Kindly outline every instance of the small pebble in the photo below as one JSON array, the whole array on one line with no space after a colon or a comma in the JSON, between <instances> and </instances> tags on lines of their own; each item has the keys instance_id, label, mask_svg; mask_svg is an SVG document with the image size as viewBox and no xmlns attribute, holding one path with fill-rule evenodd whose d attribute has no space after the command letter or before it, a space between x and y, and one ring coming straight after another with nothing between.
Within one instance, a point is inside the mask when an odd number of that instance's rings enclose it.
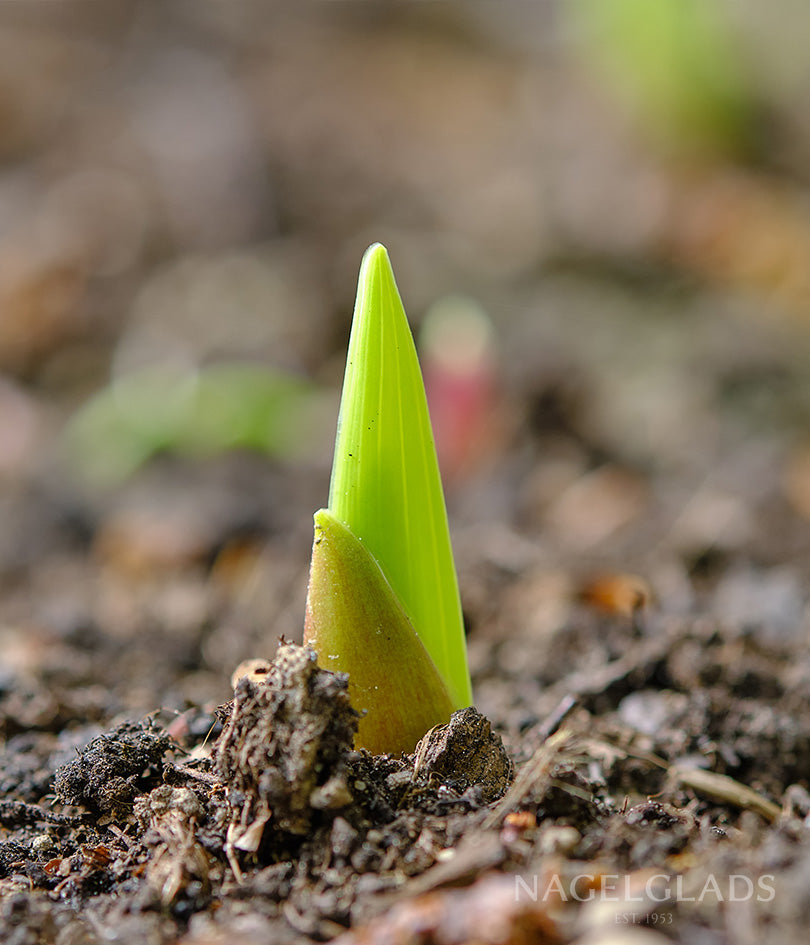
<instances>
[{"instance_id":1,"label":"small pebble","mask_svg":"<svg viewBox=\"0 0 810 945\"><path fill-rule=\"evenodd\" d=\"M31 848L34 854L38 856L50 851L54 848L53 838L46 834L42 834L33 838L31 842Z\"/></svg>"}]
</instances>

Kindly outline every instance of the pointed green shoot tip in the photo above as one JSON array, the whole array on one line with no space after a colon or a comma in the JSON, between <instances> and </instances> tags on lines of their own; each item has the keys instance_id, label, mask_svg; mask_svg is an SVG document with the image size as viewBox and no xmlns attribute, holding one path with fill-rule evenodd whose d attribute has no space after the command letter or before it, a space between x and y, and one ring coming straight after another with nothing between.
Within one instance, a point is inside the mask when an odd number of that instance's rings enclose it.
<instances>
[{"instance_id":1,"label":"pointed green shoot tip","mask_svg":"<svg viewBox=\"0 0 810 945\"><path fill-rule=\"evenodd\" d=\"M348 673L352 706L367 713L360 720L356 744L374 753L412 751L418 741L432 726L448 721L454 707L439 674L376 561L354 534L326 509L315 513L315 529L306 614L304 642L315 649L321 666L330 670Z\"/></svg>"},{"instance_id":2,"label":"pointed green shoot tip","mask_svg":"<svg viewBox=\"0 0 810 945\"><path fill-rule=\"evenodd\" d=\"M376 560L446 685L454 708L467 707L472 700L460 599L449 534L446 510L422 377L412 337L386 249L379 243L368 248L362 261L342 395L329 498L329 511L358 537Z\"/></svg>"}]
</instances>

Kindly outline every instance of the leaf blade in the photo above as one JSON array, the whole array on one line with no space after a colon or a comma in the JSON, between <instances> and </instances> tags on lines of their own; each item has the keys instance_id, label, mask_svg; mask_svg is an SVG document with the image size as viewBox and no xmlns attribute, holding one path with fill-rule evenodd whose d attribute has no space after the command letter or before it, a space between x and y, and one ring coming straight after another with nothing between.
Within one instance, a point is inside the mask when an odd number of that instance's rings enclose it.
<instances>
[{"instance_id":1,"label":"leaf blade","mask_svg":"<svg viewBox=\"0 0 810 945\"><path fill-rule=\"evenodd\" d=\"M358 536L376 559L445 682L457 709L472 703L460 601L443 494L422 377L413 340L385 247L375 244L367 250L362 263L343 388L328 506L334 515Z\"/></svg>"}]
</instances>

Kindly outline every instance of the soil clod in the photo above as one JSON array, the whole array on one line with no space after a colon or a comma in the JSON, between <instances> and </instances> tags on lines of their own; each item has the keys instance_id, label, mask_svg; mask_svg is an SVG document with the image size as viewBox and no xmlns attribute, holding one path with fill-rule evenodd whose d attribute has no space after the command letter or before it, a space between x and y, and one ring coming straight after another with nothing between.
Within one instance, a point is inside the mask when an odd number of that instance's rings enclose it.
<instances>
[{"instance_id":1,"label":"soil clod","mask_svg":"<svg viewBox=\"0 0 810 945\"><path fill-rule=\"evenodd\" d=\"M158 778L161 773L163 755L169 749L171 742L167 735L145 723L124 722L113 730L94 739L81 751L78 758L58 769L55 776L54 787L58 799L68 805L83 806L93 811L107 812L130 809L134 798Z\"/></svg>"},{"instance_id":2,"label":"soil clod","mask_svg":"<svg viewBox=\"0 0 810 945\"><path fill-rule=\"evenodd\" d=\"M513 766L500 737L492 732L489 720L471 707L453 713L449 724L434 727L419 743L414 754L414 779L425 781L437 779L455 788L460 794L475 784L480 788L483 803L494 801L504 793L512 780Z\"/></svg>"},{"instance_id":3,"label":"soil clod","mask_svg":"<svg viewBox=\"0 0 810 945\"><path fill-rule=\"evenodd\" d=\"M230 718L216 746L214 769L227 786L233 814L231 841L236 848L255 852L260 846L265 824L271 823L276 830L301 837L309 832L316 811L341 808L351 802L352 795L345 777L347 753L351 752L358 716L349 703L347 676L318 669L314 651L292 644L280 645L271 669L257 682L246 676L238 680Z\"/></svg>"}]
</instances>

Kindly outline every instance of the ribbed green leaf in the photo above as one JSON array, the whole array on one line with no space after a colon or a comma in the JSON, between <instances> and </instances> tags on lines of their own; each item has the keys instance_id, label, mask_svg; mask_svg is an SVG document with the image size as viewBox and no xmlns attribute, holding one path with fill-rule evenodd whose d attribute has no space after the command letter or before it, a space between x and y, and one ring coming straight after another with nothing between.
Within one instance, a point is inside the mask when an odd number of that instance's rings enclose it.
<instances>
[{"instance_id":1,"label":"ribbed green leaf","mask_svg":"<svg viewBox=\"0 0 810 945\"><path fill-rule=\"evenodd\" d=\"M358 537L377 561L443 679L456 709L472 703L460 602L445 507L423 382L413 340L385 247L377 243L368 249L362 262L342 396L328 509Z\"/></svg>"}]
</instances>

